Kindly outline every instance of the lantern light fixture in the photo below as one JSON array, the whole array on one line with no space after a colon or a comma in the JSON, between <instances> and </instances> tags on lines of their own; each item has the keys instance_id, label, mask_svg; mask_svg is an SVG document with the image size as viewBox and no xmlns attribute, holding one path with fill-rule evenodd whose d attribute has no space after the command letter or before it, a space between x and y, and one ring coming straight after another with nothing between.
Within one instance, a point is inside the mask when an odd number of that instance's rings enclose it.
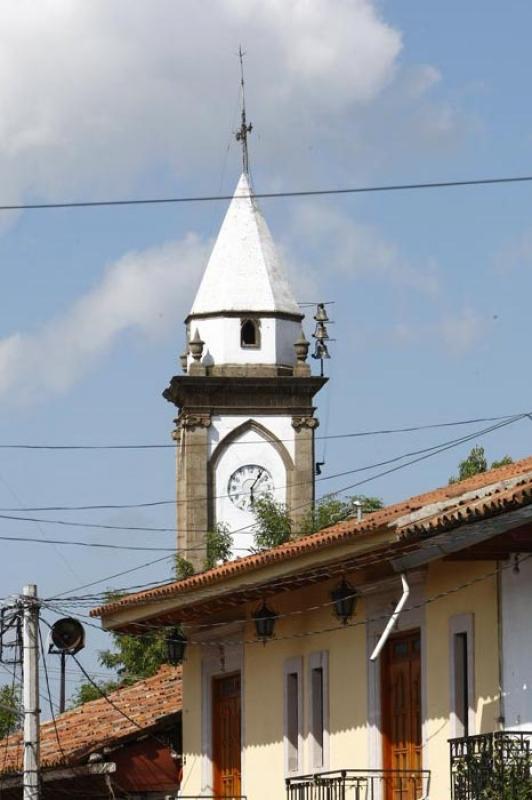
<instances>
[{"instance_id":1,"label":"lantern light fixture","mask_svg":"<svg viewBox=\"0 0 532 800\"><path fill-rule=\"evenodd\" d=\"M331 599L333 603L336 616L346 625L354 613L356 605L356 591L343 577L341 582L336 588L331 591Z\"/></svg>"},{"instance_id":2,"label":"lantern light fixture","mask_svg":"<svg viewBox=\"0 0 532 800\"><path fill-rule=\"evenodd\" d=\"M167 658L168 661L171 665L176 666L182 663L185 656L187 645L187 639L186 637L179 628L172 628L169 632L166 638Z\"/></svg>"},{"instance_id":3,"label":"lantern light fixture","mask_svg":"<svg viewBox=\"0 0 532 800\"><path fill-rule=\"evenodd\" d=\"M265 645L267 640L272 638L277 618L277 614L267 607L265 600L262 605L254 614L253 617L257 638L262 640Z\"/></svg>"}]
</instances>

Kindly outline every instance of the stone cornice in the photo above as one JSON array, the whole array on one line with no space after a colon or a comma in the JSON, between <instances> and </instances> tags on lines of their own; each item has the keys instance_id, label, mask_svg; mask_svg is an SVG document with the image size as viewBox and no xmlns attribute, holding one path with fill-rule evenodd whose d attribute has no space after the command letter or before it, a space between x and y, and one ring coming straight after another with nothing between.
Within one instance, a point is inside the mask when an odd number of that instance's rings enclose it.
<instances>
[{"instance_id":1,"label":"stone cornice","mask_svg":"<svg viewBox=\"0 0 532 800\"><path fill-rule=\"evenodd\" d=\"M273 318L286 320L300 322L304 319L304 314L292 314L287 312L277 311L254 311L244 310L240 311L236 310L223 310L214 312L192 313L187 316L185 320L185 325L196 319L223 318L240 318L244 319L269 318Z\"/></svg>"},{"instance_id":2,"label":"stone cornice","mask_svg":"<svg viewBox=\"0 0 532 800\"><path fill-rule=\"evenodd\" d=\"M164 398L179 407L194 407L199 414L209 409L218 414L220 408L229 408L235 413L246 408L255 409L255 413L277 413L280 408L290 409L292 414L300 414L299 408L304 409L302 415L308 414L308 409L313 397L327 383L327 378L315 376L274 376L266 377L182 375L172 377L169 387L162 393Z\"/></svg>"}]
</instances>

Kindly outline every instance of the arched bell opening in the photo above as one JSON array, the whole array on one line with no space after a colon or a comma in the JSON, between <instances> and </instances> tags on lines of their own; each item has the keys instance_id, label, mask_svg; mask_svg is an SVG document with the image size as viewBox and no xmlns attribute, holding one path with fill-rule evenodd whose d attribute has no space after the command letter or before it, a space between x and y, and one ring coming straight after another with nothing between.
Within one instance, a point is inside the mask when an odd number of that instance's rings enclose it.
<instances>
[{"instance_id":1,"label":"arched bell opening","mask_svg":"<svg viewBox=\"0 0 532 800\"><path fill-rule=\"evenodd\" d=\"M255 319L247 318L241 320L241 331L240 329L241 345L242 348L260 348L260 321Z\"/></svg>"}]
</instances>

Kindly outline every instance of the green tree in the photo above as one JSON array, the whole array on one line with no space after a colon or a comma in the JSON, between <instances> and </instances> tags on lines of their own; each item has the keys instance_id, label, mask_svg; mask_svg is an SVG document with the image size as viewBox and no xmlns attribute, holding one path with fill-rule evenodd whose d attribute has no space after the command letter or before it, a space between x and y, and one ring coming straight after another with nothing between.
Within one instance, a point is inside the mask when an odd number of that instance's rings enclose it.
<instances>
[{"instance_id":1,"label":"green tree","mask_svg":"<svg viewBox=\"0 0 532 800\"><path fill-rule=\"evenodd\" d=\"M513 463L512 457L506 455L501 459L493 461L489 467L483 446L474 446L467 457L459 463L457 476L451 476L449 479L449 485L466 479L485 472L489 469L494 469L509 464Z\"/></svg>"},{"instance_id":2,"label":"green tree","mask_svg":"<svg viewBox=\"0 0 532 800\"><path fill-rule=\"evenodd\" d=\"M271 497L262 498L255 503L254 510L256 528L254 533L255 545L260 550L269 549L299 536L310 534L356 514L359 502L363 514L368 514L382 507L383 503L379 498L357 495L350 498L342 499L327 497L319 501L314 508L305 514L295 532L286 506L278 503Z\"/></svg>"},{"instance_id":3,"label":"green tree","mask_svg":"<svg viewBox=\"0 0 532 800\"><path fill-rule=\"evenodd\" d=\"M114 671L116 676L107 681L82 683L72 698L72 704L76 706L100 698L102 694L112 691L120 686L130 684L138 680L152 676L166 660L166 630L161 629L148 632L141 636L136 635L112 634L113 648L99 652L98 659L100 665ZM220 561L227 561L231 556L231 534L225 525L217 525L213 532L207 533L204 569L212 568ZM177 580L183 580L194 574L194 566L179 553L175 556L174 571ZM110 593L106 596L107 601L119 599L119 595Z\"/></svg>"},{"instance_id":4,"label":"green tree","mask_svg":"<svg viewBox=\"0 0 532 800\"><path fill-rule=\"evenodd\" d=\"M15 688L9 685L5 685L0 688L0 738L2 739L21 727L22 714L22 710L19 691Z\"/></svg>"},{"instance_id":5,"label":"green tree","mask_svg":"<svg viewBox=\"0 0 532 800\"><path fill-rule=\"evenodd\" d=\"M254 532L254 536L255 544L258 549L267 549L284 543L288 541L292 538L292 523L286 505L278 503L270 496L266 496L258 499L253 506L253 511L255 518L256 526Z\"/></svg>"},{"instance_id":6,"label":"green tree","mask_svg":"<svg viewBox=\"0 0 532 800\"><path fill-rule=\"evenodd\" d=\"M101 697L103 692L107 693L121 686L128 685L138 680L153 676L162 664L166 663L166 632L164 628L150 631L142 635L132 635L112 633L113 648L98 652L98 660L100 665L115 672L116 677L106 681L93 682L97 685L89 682L80 685L72 700L73 705L78 705Z\"/></svg>"},{"instance_id":7,"label":"green tree","mask_svg":"<svg viewBox=\"0 0 532 800\"><path fill-rule=\"evenodd\" d=\"M232 536L227 525L219 523L214 530L207 533L206 540L206 557L204 565L205 570L215 567L220 561L224 563L230 560L232 554L231 550L232 544Z\"/></svg>"},{"instance_id":8,"label":"green tree","mask_svg":"<svg viewBox=\"0 0 532 800\"><path fill-rule=\"evenodd\" d=\"M111 692L118 688L120 684L116 681L106 681L108 682L99 681L96 686L90 683L82 683L71 697L71 707L75 707L94 700L100 699L103 695Z\"/></svg>"},{"instance_id":9,"label":"green tree","mask_svg":"<svg viewBox=\"0 0 532 800\"><path fill-rule=\"evenodd\" d=\"M194 567L192 563L186 559L179 553L175 554L174 573L177 580L183 580L189 577L194 574Z\"/></svg>"},{"instance_id":10,"label":"green tree","mask_svg":"<svg viewBox=\"0 0 532 800\"><path fill-rule=\"evenodd\" d=\"M138 680L149 677L155 674L161 665L167 662L166 647L166 633L165 629L150 629L142 635L131 635L116 633L111 633L113 648L98 652L98 660L100 665L115 672L115 676L106 681L82 683L72 698L72 705L76 706L101 697L103 693L107 693L121 686L128 685ZM106 597L107 603L119 599L122 595L115 593L108 593Z\"/></svg>"},{"instance_id":11,"label":"green tree","mask_svg":"<svg viewBox=\"0 0 532 800\"><path fill-rule=\"evenodd\" d=\"M310 534L334 524L356 514L359 507L364 516L383 507L383 503L380 498L361 495L356 495L349 498L343 499L327 497L319 501L314 508L308 512L301 521L298 533L302 535Z\"/></svg>"}]
</instances>

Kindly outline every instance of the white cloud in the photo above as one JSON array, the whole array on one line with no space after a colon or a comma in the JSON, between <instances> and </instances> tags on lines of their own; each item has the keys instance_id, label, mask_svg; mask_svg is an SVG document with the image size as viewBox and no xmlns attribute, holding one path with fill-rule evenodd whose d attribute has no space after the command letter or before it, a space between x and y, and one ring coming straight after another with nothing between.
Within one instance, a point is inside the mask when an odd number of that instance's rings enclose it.
<instances>
[{"instance_id":1,"label":"white cloud","mask_svg":"<svg viewBox=\"0 0 532 800\"><path fill-rule=\"evenodd\" d=\"M477 312L470 308L465 308L458 312L450 313L443 318L439 324L437 331L440 335L444 345L449 352L454 355L462 355L470 351L478 344L485 330L485 321Z\"/></svg>"},{"instance_id":2,"label":"white cloud","mask_svg":"<svg viewBox=\"0 0 532 800\"><path fill-rule=\"evenodd\" d=\"M500 274L504 275L518 269L530 268L532 264L532 230L525 230L512 242L505 245L494 257L494 264L496 271Z\"/></svg>"},{"instance_id":3,"label":"white cloud","mask_svg":"<svg viewBox=\"0 0 532 800\"><path fill-rule=\"evenodd\" d=\"M376 227L358 222L344 212L333 206L314 202L301 204L295 210L292 223L293 228L290 239L294 248L300 242L313 253L314 257L328 276L333 273L351 277L363 276L415 289L433 297L439 292L439 280L435 264L430 261L421 266L414 265L402 255L397 245L387 240Z\"/></svg>"},{"instance_id":4,"label":"white cloud","mask_svg":"<svg viewBox=\"0 0 532 800\"><path fill-rule=\"evenodd\" d=\"M108 191L122 192L150 170L171 164L177 175L191 177L199 166L218 167L233 124L239 65L234 54L240 40L248 50L249 102L262 137L259 147L267 152L288 147L297 152L303 141L341 125L341 116L359 104L369 103L393 78L401 45L400 33L384 22L371 0L220 0L210 3L187 0L150 0L149 4L127 0L39 0L8 0L0 5L0 166L4 200L30 196L53 198ZM297 142L286 134L298 128Z\"/></svg>"},{"instance_id":5,"label":"white cloud","mask_svg":"<svg viewBox=\"0 0 532 800\"><path fill-rule=\"evenodd\" d=\"M393 325L390 335L391 341L402 347L411 347L421 342L425 344L432 342L438 344L450 355L457 357L463 356L470 352L478 345L486 331L486 318L470 307L465 307L459 310L455 309L449 311L439 312L432 322L416 322L415 320L401 321Z\"/></svg>"},{"instance_id":6,"label":"white cloud","mask_svg":"<svg viewBox=\"0 0 532 800\"><path fill-rule=\"evenodd\" d=\"M15 400L65 391L93 367L95 363L109 351L121 333L132 329L149 338L159 338L174 330L179 337L176 321L185 316L193 287L197 284L208 254L208 245L192 233L181 241L139 252L129 253L107 268L100 282L91 290L75 302L67 312L51 320L38 330L13 334L0 341L0 399L7 396Z\"/></svg>"}]
</instances>

